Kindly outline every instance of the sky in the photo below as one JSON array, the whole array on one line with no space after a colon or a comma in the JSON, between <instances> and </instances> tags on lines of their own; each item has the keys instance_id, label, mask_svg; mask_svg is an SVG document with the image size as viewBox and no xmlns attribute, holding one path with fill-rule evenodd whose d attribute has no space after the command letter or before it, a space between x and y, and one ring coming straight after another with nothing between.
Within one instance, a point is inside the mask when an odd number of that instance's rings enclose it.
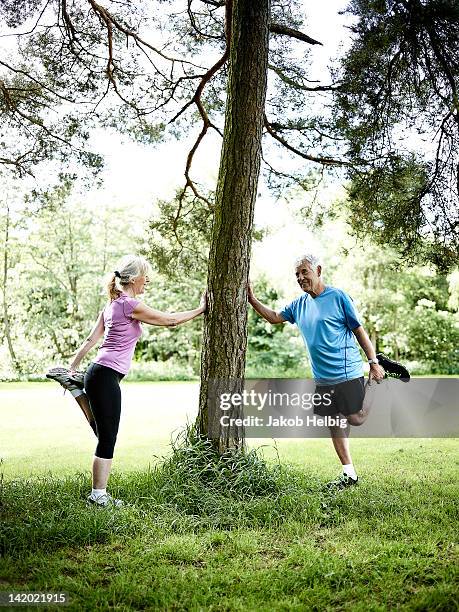
<instances>
[{"instance_id":1,"label":"sky","mask_svg":"<svg viewBox=\"0 0 459 612\"><path fill-rule=\"evenodd\" d=\"M91 143L95 149L104 155L106 167L103 175L105 186L102 190L90 194L90 198L102 198L112 202L134 200L142 206L148 206L155 198L164 199L172 197L176 188L182 185L186 156L193 138L185 142L172 141L157 147L139 145L122 138L119 134L100 131L94 134ZM347 4L347 0L328 0L324 2L314 2L310 0L303 2L308 25L306 29L307 34L323 43L323 46L316 45L308 47L314 72L310 77L326 83L328 74L327 67L331 57L335 55L340 45L348 40L348 32L344 25L349 22L349 17L337 15ZM220 139L215 133L209 133L196 155L193 166L193 176L205 175L216 178L218 170L218 153L220 146Z\"/></svg>"},{"instance_id":2,"label":"sky","mask_svg":"<svg viewBox=\"0 0 459 612\"><path fill-rule=\"evenodd\" d=\"M167 143L155 145L143 145L135 143L115 132L95 130L90 138L91 149L103 155L105 163L102 175L103 183L101 188L93 187L84 196L86 201L93 206L115 206L128 203L144 220L151 216L156 200L172 198L176 189L184 185L184 171L187 154L197 134L193 134L186 140L177 141L171 138ZM286 275L291 275L292 262L298 254L306 249L320 250L312 235L306 232L304 226L292 221L292 217L283 203L275 200L267 191L262 189L256 205L255 221L258 227L270 227L270 234L262 243L255 246L253 257L253 274L264 272L282 282ZM313 71L309 78L319 80L323 83L329 82L327 66L341 45L349 42L349 33L345 26L349 23L349 17L337 14L347 6L347 0L328 0L324 2L315 2L309 0L303 2L306 24L304 31L324 45L307 46ZM192 177L205 177L211 182L216 182L221 138L214 132L209 132L199 149L193 162ZM320 197L328 200L335 197L340 190L336 184L320 193ZM2 44L11 45L12 39L2 39ZM300 54L303 47L299 44Z\"/></svg>"}]
</instances>

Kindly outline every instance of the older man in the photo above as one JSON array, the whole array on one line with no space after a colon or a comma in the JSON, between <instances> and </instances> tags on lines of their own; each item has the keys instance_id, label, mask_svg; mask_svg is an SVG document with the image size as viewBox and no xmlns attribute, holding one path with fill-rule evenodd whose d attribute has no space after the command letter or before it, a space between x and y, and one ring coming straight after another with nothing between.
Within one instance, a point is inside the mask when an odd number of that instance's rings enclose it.
<instances>
[{"instance_id":1,"label":"older man","mask_svg":"<svg viewBox=\"0 0 459 612\"><path fill-rule=\"evenodd\" d=\"M370 388L372 379L378 383L388 374L405 381L409 380L409 373L404 367L381 354L377 355L365 330L352 300L343 290L323 284L322 268L319 258L312 254L306 254L297 260L295 270L297 281L304 293L278 313L261 303L255 296L249 284L248 299L255 311L273 325L288 322L297 324L308 349L317 392L333 399L315 407L315 413L324 416L335 416L340 413L347 418L348 426L346 432L338 428L330 428L334 447L343 467L342 476L328 485L343 488L357 483L358 479L352 460L349 447L349 425L362 425L368 416L372 398ZM362 359L355 338L364 352L370 365L368 383L364 383Z\"/></svg>"}]
</instances>

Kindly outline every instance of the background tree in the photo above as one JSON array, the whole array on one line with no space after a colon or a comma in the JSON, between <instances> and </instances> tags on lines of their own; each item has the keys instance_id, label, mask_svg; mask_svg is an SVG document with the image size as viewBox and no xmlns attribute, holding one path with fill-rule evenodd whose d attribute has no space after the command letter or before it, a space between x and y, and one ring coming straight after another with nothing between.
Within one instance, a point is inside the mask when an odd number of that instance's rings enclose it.
<instances>
[{"instance_id":1,"label":"background tree","mask_svg":"<svg viewBox=\"0 0 459 612\"><path fill-rule=\"evenodd\" d=\"M12 232L16 225L13 216L11 200L12 189L10 188L9 193L4 193L2 204L2 221L1 225L2 235L2 240L0 252L2 255L2 283L1 287L2 297L2 335L6 341L10 358L15 370L21 372L21 363L18 357L15 347L15 341L12 322L11 302L12 302L9 288L11 281L11 272L14 267L14 261L17 261L18 254L17 241Z\"/></svg>"},{"instance_id":2,"label":"background tree","mask_svg":"<svg viewBox=\"0 0 459 612\"><path fill-rule=\"evenodd\" d=\"M311 373L308 360L303 341L293 326L289 325L271 325L259 316L251 309L249 313L248 327L249 331L248 342L246 376L253 378L303 378ZM287 301L278 288L273 287L273 281L263 275L254 283L254 289L257 296L262 302L276 309L281 308Z\"/></svg>"},{"instance_id":3,"label":"background tree","mask_svg":"<svg viewBox=\"0 0 459 612\"><path fill-rule=\"evenodd\" d=\"M2 312L2 332L9 348L10 362L17 375L31 375L44 372L47 363L67 363L70 356L88 333L92 324L107 298L102 283L109 264L113 266L117 258L129 252L135 252L139 245L137 216L128 207L106 208L101 204L95 212L71 193L71 184L49 194L37 209L30 205L18 209L18 201L13 202L8 225L8 215L5 216L2 243L0 249L3 261ZM1 363L2 374L9 371L6 363Z\"/></svg>"},{"instance_id":4,"label":"background tree","mask_svg":"<svg viewBox=\"0 0 459 612\"><path fill-rule=\"evenodd\" d=\"M371 235L380 246L391 245L406 258L430 261L444 270L456 265L459 248L459 156L459 3L455 0L352 0L347 11L353 18L351 48L344 57L336 74L341 83L336 92L336 118L334 122L338 135L346 140L348 161L347 174L351 181L349 196L350 220L358 236Z\"/></svg>"}]
</instances>

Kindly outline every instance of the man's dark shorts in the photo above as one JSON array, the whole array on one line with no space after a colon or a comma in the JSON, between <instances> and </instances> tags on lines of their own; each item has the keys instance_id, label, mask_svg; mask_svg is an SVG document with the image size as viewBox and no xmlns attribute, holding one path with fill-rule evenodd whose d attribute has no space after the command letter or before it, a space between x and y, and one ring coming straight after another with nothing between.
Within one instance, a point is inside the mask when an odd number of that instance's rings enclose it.
<instances>
[{"instance_id":1,"label":"man's dark shorts","mask_svg":"<svg viewBox=\"0 0 459 612\"><path fill-rule=\"evenodd\" d=\"M333 385L316 386L315 393L321 395L321 400L315 402L314 413L321 416L334 416L340 413L345 416L358 412L362 409L365 392L364 387L364 377L354 379Z\"/></svg>"}]
</instances>

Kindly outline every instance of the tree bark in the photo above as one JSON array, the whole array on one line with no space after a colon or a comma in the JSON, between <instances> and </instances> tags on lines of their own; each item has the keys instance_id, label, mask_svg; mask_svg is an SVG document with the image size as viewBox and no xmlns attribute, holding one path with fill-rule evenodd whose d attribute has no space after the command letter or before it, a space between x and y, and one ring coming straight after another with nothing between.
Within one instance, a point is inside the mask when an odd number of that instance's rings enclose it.
<instances>
[{"instance_id":1,"label":"tree bark","mask_svg":"<svg viewBox=\"0 0 459 612\"><path fill-rule=\"evenodd\" d=\"M221 155L208 266L208 311L205 318L201 364L200 406L197 422L199 432L214 441L221 452L244 445L244 429L236 426L224 427L220 424L221 413L235 418L242 415L241 407L233 405L227 413L222 413L217 403L211 400L209 394L215 397L221 392L236 392L242 389L245 367L245 357L247 341L247 286L250 260L253 217L260 167L262 130L266 92L270 10L270 0L234 0L230 31L230 53L224 135Z\"/></svg>"}]
</instances>

